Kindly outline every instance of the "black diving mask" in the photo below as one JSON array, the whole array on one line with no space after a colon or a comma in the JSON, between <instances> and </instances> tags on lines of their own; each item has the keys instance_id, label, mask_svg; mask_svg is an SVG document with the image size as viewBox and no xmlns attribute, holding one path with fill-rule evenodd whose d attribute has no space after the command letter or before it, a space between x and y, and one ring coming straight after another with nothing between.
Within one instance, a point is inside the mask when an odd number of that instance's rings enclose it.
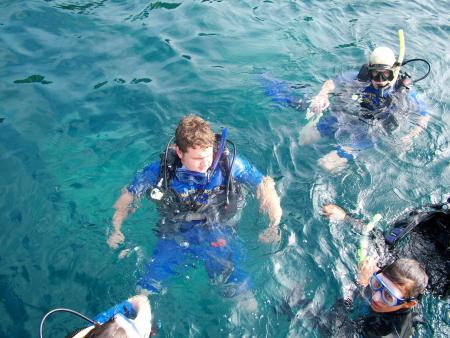
<instances>
[{"instance_id":1,"label":"black diving mask","mask_svg":"<svg viewBox=\"0 0 450 338\"><path fill-rule=\"evenodd\" d=\"M387 81L392 81L394 78L394 71L391 66L385 65L371 65L368 67L369 77L372 81L373 80L380 82Z\"/></svg>"}]
</instances>

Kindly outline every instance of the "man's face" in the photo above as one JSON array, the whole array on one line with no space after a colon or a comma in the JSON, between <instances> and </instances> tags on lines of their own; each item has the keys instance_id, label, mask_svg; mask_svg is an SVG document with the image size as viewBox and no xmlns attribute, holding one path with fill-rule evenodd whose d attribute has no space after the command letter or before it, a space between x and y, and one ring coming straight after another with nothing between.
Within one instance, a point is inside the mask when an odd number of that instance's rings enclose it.
<instances>
[{"instance_id":1,"label":"man's face","mask_svg":"<svg viewBox=\"0 0 450 338\"><path fill-rule=\"evenodd\" d=\"M176 151L184 167L189 170L202 173L206 173L208 169L211 165L213 160L213 146L207 148L195 147L194 148L190 147L187 148L187 152L182 152L177 146Z\"/></svg>"},{"instance_id":2,"label":"man's face","mask_svg":"<svg viewBox=\"0 0 450 338\"><path fill-rule=\"evenodd\" d=\"M406 302L396 306L390 306L385 303L382 298L381 294L382 290L377 291L372 291L372 297L370 305L373 311L381 313L392 312L397 311L401 309L409 308L413 307L416 303L416 301L412 301ZM406 286L398 285L394 283L381 273L378 276L389 289L393 292L396 297L401 298L408 298L405 296L407 293Z\"/></svg>"}]
</instances>

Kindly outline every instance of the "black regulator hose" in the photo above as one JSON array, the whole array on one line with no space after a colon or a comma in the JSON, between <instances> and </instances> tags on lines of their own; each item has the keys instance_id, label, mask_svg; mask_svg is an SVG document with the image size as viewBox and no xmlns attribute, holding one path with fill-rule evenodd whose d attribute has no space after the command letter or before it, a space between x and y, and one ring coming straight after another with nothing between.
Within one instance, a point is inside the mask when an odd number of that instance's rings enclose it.
<instances>
[{"instance_id":1,"label":"black regulator hose","mask_svg":"<svg viewBox=\"0 0 450 338\"><path fill-rule=\"evenodd\" d=\"M428 66L428 70L425 75L424 75L421 77L420 78L411 80L413 84L418 82L424 79L430 74L431 70L431 66L429 62L427 60L419 58L417 58L413 59L407 60L402 63L402 66L407 64L411 62L415 62L419 61L423 62ZM408 76L409 76L406 72L404 73Z\"/></svg>"},{"instance_id":2,"label":"black regulator hose","mask_svg":"<svg viewBox=\"0 0 450 338\"><path fill-rule=\"evenodd\" d=\"M64 308L58 308L48 312L43 318L41 321L40 326L40 338L43 338L43 326L46 319L52 314L56 312L66 312L74 314L89 322L93 325L95 326L100 325L91 319L84 315L76 311L70 309Z\"/></svg>"}]
</instances>

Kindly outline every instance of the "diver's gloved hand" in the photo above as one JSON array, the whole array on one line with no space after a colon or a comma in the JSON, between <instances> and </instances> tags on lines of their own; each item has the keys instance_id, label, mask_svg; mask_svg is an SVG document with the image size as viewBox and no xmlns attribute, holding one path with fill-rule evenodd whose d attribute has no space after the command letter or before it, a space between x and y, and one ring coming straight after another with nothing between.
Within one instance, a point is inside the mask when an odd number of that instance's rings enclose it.
<instances>
[{"instance_id":1,"label":"diver's gloved hand","mask_svg":"<svg viewBox=\"0 0 450 338\"><path fill-rule=\"evenodd\" d=\"M120 244L124 242L125 237L121 231L119 230L115 230L109 237L107 241L108 244L111 249L116 249Z\"/></svg>"},{"instance_id":2,"label":"diver's gloved hand","mask_svg":"<svg viewBox=\"0 0 450 338\"><path fill-rule=\"evenodd\" d=\"M259 235L259 241L263 243L278 243L281 239L281 234L279 229L278 226L275 226L271 225Z\"/></svg>"}]
</instances>

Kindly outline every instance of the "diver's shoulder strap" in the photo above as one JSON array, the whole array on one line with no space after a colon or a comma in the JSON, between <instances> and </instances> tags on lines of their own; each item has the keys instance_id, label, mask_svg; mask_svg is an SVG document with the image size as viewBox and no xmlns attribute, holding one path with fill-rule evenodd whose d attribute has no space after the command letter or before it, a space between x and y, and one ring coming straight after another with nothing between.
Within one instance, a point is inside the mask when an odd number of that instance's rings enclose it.
<instances>
[{"instance_id":1,"label":"diver's shoulder strap","mask_svg":"<svg viewBox=\"0 0 450 338\"><path fill-rule=\"evenodd\" d=\"M368 70L369 65L367 64L363 64L361 67L357 76L357 80L361 82L367 82L370 80L369 73L369 68Z\"/></svg>"},{"instance_id":2,"label":"diver's shoulder strap","mask_svg":"<svg viewBox=\"0 0 450 338\"><path fill-rule=\"evenodd\" d=\"M176 168L181 165L180 160L176 152L175 146L170 146L167 150L167 155L164 151L160 155L160 171L158 181L163 179L162 186L163 188L167 184L168 185L175 175ZM167 179L167 183L163 180Z\"/></svg>"},{"instance_id":3,"label":"diver's shoulder strap","mask_svg":"<svg viewBox=\"0 0 450 338\"><path fill-rule=\"evenodd\" d=\"M404 72L400 72L400 74L397 80L395 87L397 88L409 90L412 83L411 77L408 73Z\"/></svg>"},{"instance_id":4,"label":"diver's shoulder strap","mask_svg":"<svg viewBox=\"0 0 450 338\"><path fill-rule=\"evenodd\" d=\"M395 222L392 229L390 231L385 237L385 241L390 245L395 245L418 225L422 224L439 215L449 215L448 207L448 203L443 203L439 204L435 204L422 208L411 211L406 217ZM440 229L444 231L449 231L447 226L447 229Z\"/></svg>"}]
</instances>

